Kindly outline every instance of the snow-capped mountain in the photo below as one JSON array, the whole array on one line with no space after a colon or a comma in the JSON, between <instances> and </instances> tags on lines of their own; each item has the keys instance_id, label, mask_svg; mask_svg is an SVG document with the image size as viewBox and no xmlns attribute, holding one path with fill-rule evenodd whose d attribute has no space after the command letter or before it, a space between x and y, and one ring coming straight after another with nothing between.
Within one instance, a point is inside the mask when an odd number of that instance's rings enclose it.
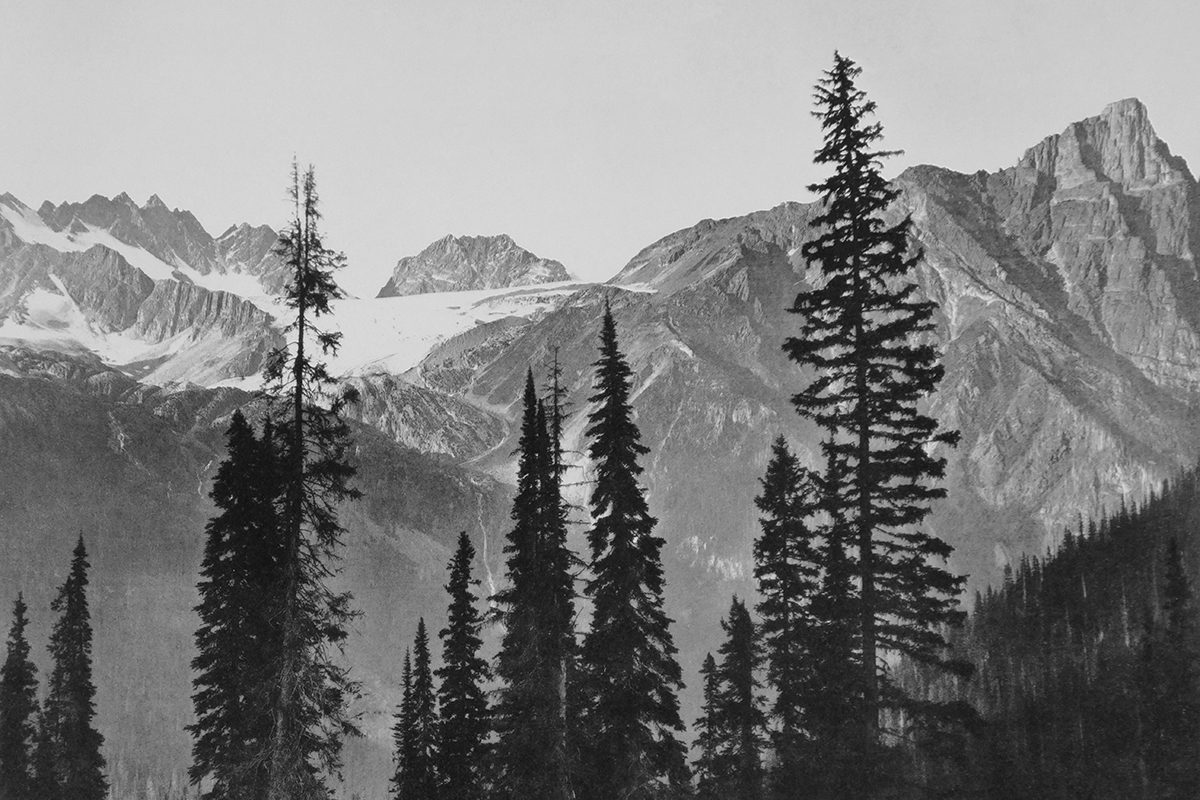
<instances>
[{"instance_id":1,"label":"snow-capped mountain","mask_svg":"<svg viewBox=\"0 0 1200 800\"><path fill-rule=\"evenodd\" d=\"M344 300L328 324L346 335L334 370L358 385L364 398L356 413L362 502L350 510L346 582L361 602L365 635L348 649L372 696L372 760L387 769L386 707L394 700L395 659L417 613L440 620L446 549L458 529L475 536L488 590L500 579L516 411L525 372L558 357L573 406L566 430L577 502L584 503L589 465L581 453L601 312L610 301L634 372L634 405L649 455L644 462L651 506L666 542L667 600L686 673L692 675L732 592L750 589L750 546L757 529L753 499L772 437L784 432L804 458L815 461L818 433L799 419L788 399L807 380L780 351L799 323L786 309L812 276L799 256L815 207L791 202L736 218L703 221L644 247L608 285L549 284ZM211 479L228 413L250 397L223 384L253 379L260 351L277 336L268 237L260 228L239 227L207 244L183 215L116 199L36 210L0 196L0 447L0 486L0 584L47 592L57 580L46 552L66 553L80 528L96 541L97 661L107 666L97 708L115 755L167 770L186 764L186 658L193 626L187 619ZM909 169L896 180L902 194L890 214L911 214L926 258L916 278L920 291L940 304L937 334L947 374L931 410L964 437L948 463L948 497L930 523L958 548L953 566L984 584L1005 561L1052 546L1064 527L1138 495L1200 455L1200 185L1154 131L1144 107L1131 99L1113 105L1030 148L1010 169L966 175L935 167ZM131 621L162 634L154 650L130 653ZM142 756L143 731L172 730Z\"/></svg>"},{"instance_id":2,"label":"snow-capped mountain","mask_svg":"<svg viewBox=\"0 0 1200 800\"><path fill-rule=\"evenodd\" d=\"M504 288L570 281L571 277L563 265L557 261L540 258L519 246L506 234L492 236L446 236L432 243L417 255L404 257L397 264L391 277L377 295L383 297L440 292Z\"/></svg>"}]
</instances>

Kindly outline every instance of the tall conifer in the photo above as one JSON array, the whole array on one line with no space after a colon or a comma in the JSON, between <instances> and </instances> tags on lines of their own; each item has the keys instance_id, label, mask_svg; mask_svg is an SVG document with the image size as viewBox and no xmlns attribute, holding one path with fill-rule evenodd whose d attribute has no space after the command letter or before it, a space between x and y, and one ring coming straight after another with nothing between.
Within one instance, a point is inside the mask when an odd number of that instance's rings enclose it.
<instances>
[{"instance_id":1,"label":"tall conifer","mask_svg":"<svg viewBox=\"0 0 1200 800\"><path fill-rule=\"evenodd\" d=\"M942 662L942 627L960 617L955 604L963 581L941 566L952 550L948 544L918 527L945 490L936 484L944 475L945 459L937 455L936 444L954 445L958 433L939 431L936 421L917 408L933 392L943 375L934 347L928 343L935 303L917 298L915 283L907 279L921 259L920 251L909 252L910 218L889 225L883 213L899 193L882 178L881 162L889 153L874 149L883 132L879 124L866 121L876 107L854 83L861 70L850 60L836 53L834 64L814 89L825 140L815 161L832 166L833 175L810 188L822 197L823 211L812 223L820 233L801 248L805 260L823 274L821 286L799 293L791 310L802 317L800 335L788 339L784 348L792 359L815 370L815 379L792 399L800 413L831 433L825 457L840 464L840 481L829 489L829 503L849 532L856 556L859 609L857 639L862 698L860 729L864 746L874 749L879 740L881 710L901 699L887 679L884 653L899 652L923 662Z\"/></svg>"},{"instance_id":2,"label":"tall conifer","mask_svg":"<svg viewBox=\"0 0 1200 800\"><path fill-rule=\"evenodd\" d=\"M438 772L442 779L441 800L474 800L484 792L484 763L489 724L487 699L483 688L491 674L487 662L480 657L482 617L478 609L475 589L480 583L470 575L476 551L464 530L460 534L457 548L449 566L450 576L446 589L450 596L447 627L438 633L443 643L443 664L437 672L440 683L438 692L441 723L438 751Z\"/></svg>"},{"instance_id":3,"label":"tall conifer","mask_svg":"<svg viewBox=\"0 0 1200 800\"><path fill-rule=\"evenodd\" d=\"M494 708L496 787L501 798L563 800L573 797L567 735L567 667L573 648L573 579L569 570L573 559L566 547L565 514L544 405L538 400L531 372L527 374L524 393L516 494L512 511L513 526L506 541L507 586L493 597L497 620L505 626L495 669L501 683Z\"/></svg>"},{"instance_id":4,"label":"tall conifer","mask_svg":"<svg viewBox=\"0 0 1200 800\"><path fill-rule=\"evenodd\" d=\"M390 783L392 797L401 799L406 788L406 765L413 760L412 753L415 740L413 733L413 684L411 650L406 649L403 660L401 681L402 689L401 700L393 723L392 732L395 768Z\"/></svg>"},{"instance_id":5,"label":"tall conifer","mask_svg":"<svg viewBox=\"0 0 1200 800\"><path fill-rule=\"evenodd\" d=\"M696 746L699 750L699 754L693 765L693 771L696 782L697 800L722 800L725 796L719 771L719 751L725 739L720 704L721 680L713 654L707 653L700 669L703 695L701 714L696 723Z\"/></svg>"},{"instance_id":6,"label":"tall conifer","mask_svg":"<svg viewBox=\"0 0 1200 800\"><path fill-rule=\"evenodd\" d=\"M762 662L761 647L754 624L744 603L734 596L727 619L720 624L727 637L718 651L721 658L717 671L720 681L717 696L717 705L722 735L722 746L718 748L715 771L721 778L726 796L747 800L757 800L762 797L763 782L762 757L766 718L762 708L763 700L756 674Z\"/></svg>"},{"instance_id":7,"label":"tall conifer","mask_svg":"<svg viewBox=\"0 0 1200 800\"><path fill-rule=\"evenodd\" d=\"M438 725L435 690L433 684L429 638L423 617L419 622L412 653L411 678L405 683L408 688L404 704L407 708L407 714L402 713L403 735L403 767L396 796L400 800L438 800L439 778L436 770Z\"/></svg>"},{"instance_id":8,"label":"tall conifer","mask_svg":"<svg viewBox=\"0 0 1200 800\"><path fill-rule=\"evenodd\" d=\"M682 682L669 620L663 608L664 575L660 557L664 540L654 534L655 519L650 515L639 477L643 470L637 459L649 451L642 445L630 402L632 372L619 348L613 314L606 304L587 436L596 478L590 501L592 526L588 533L591 556L591 581L586 590L593 603L593 619L582 645L581 660L587 763L585 783L587 797L638 800L685 792L690 784L684 751L678 737L682 728L677 697Z\"/></svg>"},{"instance_id":9,"label":"tall conifer","mask_svg":"<svg viewBox=\"0 0 1200 800\"><path fill-rule=\"evenodd\" d=\"M25 631L28 624L27 606L19 593L14 605L13 619L7 642L5 661L0 669L0 800L25 800L31 796L32 754L36 732L36 717L38 712L36 670L30 659L30 648Z\"/></svg>"},{"instance_id":10,"label":"tall conifer","mask_svg":"<svg viewBox=\"0 0 1200 800\"><path fill-rule=\"evenodd\" d=\"M820 579L817 520L821 501L819 487L788 447L782 435L773 444L772 455L762 482L762 492L756 499L762 531L754 546L755 573L760 599L757 609L762 620L761 628L767 668L765 676L775 695L770 714L774 724L771 733L776 762L774 777L783 797L796 791L803 783L803 774L809 765L804 756L805 730L813 686L812 655L818 634L811 607Z\"/></svg>"},{"instance_id":11,"label":"tall conifer","mask_svg":"<svg viewBox=\"0 0 1200 800\"><path fill-rule=\"evenodd\" d=\"M355 470L348 462L349 428L340 414L358 398L353 389L337 388L320 357L338 352L341 333L321 329L318 322L343 295L333 274L345 264L345 256L326 247L319 227L321 217L313 167L303 173L293 164L291 195L294 217L281 234L276 251L290 270L284 300L294 317L285 329L288 344L272 353L265 370L280 449L280 531L282 539L281 581L267 601L280 629L280 652L262 669L263 685L271 687L269 707L272 722L267 769L267 800L286 800L327 794L326 779L340 772L342 739L359 733L348 706L359 690L339 661L353 612L349 593L333 591L329 583L336 574L344 530L337 517L338 503L361 495L348 484Z\"/></svg>"},{"instance_id":12,"label":"tall conifer","mask_svg":"<svg viewBox=\"0 0 1200 800\"><path fill-rule=\"evenodd\" d=\"M270 686L264 686L260 670L279 657L280 642L270 604L263 602L279 589L282 552L278 515L279 475L275 442L269 423L260 441L239 410L233 415L227 434L227 456L218 469L210 495L220 512L209 523L199 585L200 603L196 609L202 623L197 631L193 702L198 720L188 728L193 736L193 762L188 775L195 785L207 780L205 798L260 800L265 797L269 746L271 739Z\"/></svg>"},{"instance_id":13,"label":"tall conifer","mask_svg":"<svg viewBox=\"0 0 1200 800\"><path fill-rule=\"evenodd\" d=\"M89 565L86 549L81 535L74 550L68 576L50 607L59 615L51 634L49 648L53 661L44 713L46 744L58 795L65 800L104 800L108 790L102 753L103 737L95 727L95 688L92 677L92 630L86 593Z\"/></svg>"}]
</instances>

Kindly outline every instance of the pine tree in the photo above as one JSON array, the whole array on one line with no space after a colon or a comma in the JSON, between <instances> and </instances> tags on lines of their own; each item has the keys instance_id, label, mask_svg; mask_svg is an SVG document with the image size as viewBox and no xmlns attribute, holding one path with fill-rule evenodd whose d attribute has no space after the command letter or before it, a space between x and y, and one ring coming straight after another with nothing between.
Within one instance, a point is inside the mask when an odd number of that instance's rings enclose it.
<instances>
[{"instance_id":1,"label":"pine tree","mask_svg":"<svg viewBox=\"0 0 1200 800\"><path fill-rule=\"evenodd\" d=\"M573 579L569 571L573 559L566 545L565 511L548 432L545 407L538 401L531 372L525 383L516 494L512 511L513 526L506 543L507 586L493 597L497 620L505 626L495 672L501 683L494 708L496 785L500 798L563 800L573 797L566 725L569 700L566 686L568 661L573 650Z\"/></svg>"},{"instance_id":2,"label":"pine tree","mask_svg":"<svg viewBox=\"0 0 1200 800\"><path fill-rule=\"evenodd\" d=\"M779 796L788 796L804 786L807 763L804 754L806 719L813 689L812 654L817 633L811 605L819 587L820 574L816 522L821 500L816 483L791 452L782 436L776 439L762 484L762 494L756 498L762 532L754 545L755 573L760 599L758 606L767 667L767 683L776 693L770 714L774 723L771 735L777 763L773 777L780 789Z\"/></svg>"},{"instance_id":3,"label":"pine tree","mask_svg":"<svg viewBox=\"0 0 1200 800\"><path fill-rule=\"evenodd\" d=\"M412 695L409 700L409 726L406 736L408 746L404 758L404 780L399 796L400 800L438 800L437 749L437 696L433 686L433 673L430 665L429 638L423 618L417 622L417 638L413 645L412 678Z\"/></svg>"},{"instance_id":4,"label":"pine tree","mask_svg":"<svg viewBox=\"0 0 1200 800\"><path fill-rule=\"evenodd\" d=\"M825 276L822 286L799 293L791 310L803 317L800 334L787 340L784 350L799 364L816 369L816 379L792 398L800 414L833 434L826 447L826 459L840 463L841 481L829 489L829 503L851 535L856 554L859 612L857 637L862 697L860 728L864 746L873 751L879 741L880 714L886 705L905 704L888 681L883 654L894 651L930 664L943 662L942 626L960 619L955 600L964 582L941 566L952 550L947 543L919 528L933 501L946 493L936 482L944 476L945 459L935 455L935 445L957 443L957 432L939 432L936 421L918 410L918 403L931 394L943 376L934 347L926 342L936 304L916 298L916 284L906 280L921 259L920 251L909 253L910 218L888 226L883 212L899 194L881 175L881 162L889 153L872 149L883 134L880 124L866 122L876 107L854 83L861 70L850 60L836 53L834 65L814 88L825 139L815 161L833 166L833 175L810 188L821 196L824 210L812 223L820 235L802 246L803 258Z\"/></svg>"},{"instance_id":5,"label":"pine tree","mask_svg":"<svg viewBox=\"0 0 1200 800\"><path fill-rule=\"evenodd\" d=\"M275 440L269 422L260 441L239 410L233 415L227 434L227 457L219 468L210 495L220 512L209 523L199 585L201 626L197 629L193 703L198 721L188 728L193 736L193 762L188 774L193 785L209 779L203 798L265 798L267 753L271 738L270 690L263 685L260 669L278 659L280 643L269 606L262 601L279 588L282 551L277 509L279 475Z\"/></svg>"},{"instance_id":6,"label":"pine tree","mask_svg":"<svg viewBox=\"0 0 1200 800\"><path fill-rule=\"evenodd\" d=\"M662 539L654 534L655 520L649 513L643 489L637 481L643 470L637 459L649 451L642 445L630 403L631 370L620 350L612 310L606 306L587 436L597 479L590 499L592 526L588 533L592 580L586 589L594 608L591 626L584 638L581 654L586 750L589 762L585 781L587 797L637 800L684 792L690 783L684 750L677 736L682 728L677 697L682 681L668 618L663 608L664 575L661 560Z\"/></svg>"},{"instance_id":7,"label":"pine tree","mask_svg":"<svg viewBox=\"0 0 1200 800\"><path fill-rule=\"evenodd\" d=\"M38 713L32 752L31 773L30 800L64 800L60 790L55 768L55 747L44 707Z\"/></svg>"},{"instance_id":8,"label":"pine tree","mask_svg":"<svg viewBox=\"0 0 1200 800\"><path fill-rule=\"evenodd\" d=\"M1200 661L1192 593L1177 542L1173 537L1168 542L1163 590L1162 621L1149 635L1143 650L1143 693L1147 732L1142 750L1153 797L1165 800L1181 800L1200 796Z\"/></svg>"},{"instance_id":9,"label":"pine tree","mask_svg":"<svg viewBox=\"0 0 1200 800\"><path fill-rule=\"evenodd\" d=\"M696 724L696 746L700 752L693 765L693 771L696 782L697 800L724 800L725 795L719 770L719 749L727 738L723 729L720 702L721 680L713 654L707 653L700 670L703 689L703 703L700 716Z\"/></svg>"},{"instance_id":10,"label":"pine tree","mask_svg":"<svg viewBox=\"0 0 1200 800\"><path fill-rule=\"evenodd\" d=\"M7 643L5 660L0 670L0 800L25 800L31 796L32 766L32 750L36 733L35 725L38 708L36 693L36 670L29 658L30 650L25 631L28 624L27 607L20 593L14 604L13 620Z\"/></svg>"},{"instance_id":11,"label":"pine tree","mask_svg":"<svg viewBox=\"0 0 1200 800\"><path fill-rule=\"evenodd\" d=\"M487 662L480 657L482 618L477 606L477 597L474 590L480 583L470 576L475 550L467 533L460 533L457 549L449 565L450 575L446 589L450 596L448 623L439 635L443 642L443 666L436 672L440 682L438 697L441 720L437 766L442 782L440 793L443 800L474 800L484 794L484 775L483 768L490 725L487 699L483 688L491 676Z\"/></svg>"},{"instance_id":12,"label":"pine tree","mask_svg":"<svg viewBox=\"0 0 1200 800\"><path fill-rule=\"evenodd\" d=\"M286 800L327 794L326 777L340 773L342 740L359 732L348 707L359 688L338 660L347 637L347 625L354 615L349 594L332 591L329 580L335 576L344 530L337 518L337 504L361 495L348 485L355 471L346 458L350 430L340 414L358 398L352 389L335 390L336 383L318 357L337 353L341 334L320 329L317 323L343 295L333 276L345 263L344 256L327 248L322 240L314 170L310 166L302 176L294 163L291 190L294 218L281 234L276 251L291 271L284 302L295 315L285 330L289 343L272 353L265 370L280 448L280 528L283 554L278 588L268 600L281 634L279 653L261 672L264 686L270 687L271 738L267 763L267 800Z\"/></svg>"},{"instance_id":13,"label":"pine tree","mask_svg":"<svg viewBox=\"0 0 1200 800\"><path fill-rule=\"evenodd\" d=\"M717 669L719 680L717 699L718 718L723 735L722 746L718 749L715 772L719 775L726 796L743 800L757 800L762 797L763 780L761 754L766 724L759 684L756 675L762 661L762 653L755 626L745 605L735 595L727 619L720 624L727 638L718 651L722 659Z\"/></svg>"},{"instance_id":14,"label":"pine tree","mask_svg":"<svg viewBox=\"0 0 1200 800\"><path fill-rule=\"evenodd\" d=\"M392 727L395 768L390 784L392 796L396 798L403 798L406 790L407 766L413 759L413 751L415 740L413 733L413 717L414 713L411 651L406 649L403 661L401 682L402 688L402 698Z\"/></svg>"},{"instance_id":15,"label":"pine tree","mask_svg":"<svg viewBox=\"0 0 1200 800\"><path fill-rule=\"evenodd\" d=\"M52 629L49 648L53 661L44 713L48 751L59 796L65 800L104 800L108 789L102 753L103 738L94 725L95 709L94 705L95 687L92 681L92 631L86 593L89 565L82 535L74 550L69 574L50 607L60 615Z\"/></svg>"}]
</instances>

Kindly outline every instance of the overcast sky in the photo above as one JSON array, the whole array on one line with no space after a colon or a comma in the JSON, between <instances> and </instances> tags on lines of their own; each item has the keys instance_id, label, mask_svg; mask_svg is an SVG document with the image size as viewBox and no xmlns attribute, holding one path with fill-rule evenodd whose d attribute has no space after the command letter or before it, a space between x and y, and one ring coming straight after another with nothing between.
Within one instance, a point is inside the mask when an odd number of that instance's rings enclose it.
<instances>
[{"instance_id":1,"label":"overcast sky","mask_svg":"<svg viewBox=\"0 0 1200 800\"><path fill-rule=\"evenodd\" d=\"M878 104L888 146L907 150L891 167L930 162L966 172L1012 165L1026 147L1124 96L1145 100L1158 132L1177 153L1200 164L1200 47L1194 2L934 0L604 2L564 1L219 2L0 0L0 192L9 191L31 205L127 191L138 203L157 192L170 206L191 209L214 235L238 220L279 225L287 218L284 190L291 156L316 164L330 245L347 252L352 266L343 283L354 293L374 294L397 260L445 234L510 233L518 243L588 279L608 278L645 244L704 218L736 215L806 196L819 129L809 115L811 85L839 49L864 67L863 85Z\"/></svg>"}]
</instances>

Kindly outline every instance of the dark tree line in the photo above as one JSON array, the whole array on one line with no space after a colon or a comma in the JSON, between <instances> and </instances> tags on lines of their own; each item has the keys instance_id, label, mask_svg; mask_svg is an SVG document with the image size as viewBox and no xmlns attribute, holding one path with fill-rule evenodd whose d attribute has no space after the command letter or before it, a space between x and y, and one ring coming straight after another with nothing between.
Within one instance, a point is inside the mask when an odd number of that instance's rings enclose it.
<instances>
[{"instance_id":1,"label":"dark tree line","mask_svg":"<svg viewBox=\"0 0 1200 800\"><path fill-rule=\"evenodd\" d=\"M1194 470L1164 485L1139 505L1067 531L1056 551L1043 557L1025 557L1006 571L1003 584L976 595L972 614L953 642L957 652L979 664L977 677L969 683L933 675L916 664L906 664L906 681L925 696L956 697L980 709L986 724L971 741L958 770L940 777L988 800L1009 800L1023 797L1158 800L1200 796L1200 648L1194 592L1200 555L1200 478Z\"/></svg>"},{"instance_id":2,"label":"dark tree line","mask_svg":"<svg viewBox=\"0 0 1200 800\"><path fill-rule=\"evenodd\" d=\"M15 603L4 663L0 670L0 798L7 800L103 800L109 793L102 750L103 738L95 726L95 687L92 680L92 631L87 596L89 562L82 536L74 549L68 575L52 603L51 610L58 614L50 635L49 650L53 665L47 681L46 698L39 708L37 697L37 679L27 638L28 608L20 594Z\"/></svg>"}]
</instances>

